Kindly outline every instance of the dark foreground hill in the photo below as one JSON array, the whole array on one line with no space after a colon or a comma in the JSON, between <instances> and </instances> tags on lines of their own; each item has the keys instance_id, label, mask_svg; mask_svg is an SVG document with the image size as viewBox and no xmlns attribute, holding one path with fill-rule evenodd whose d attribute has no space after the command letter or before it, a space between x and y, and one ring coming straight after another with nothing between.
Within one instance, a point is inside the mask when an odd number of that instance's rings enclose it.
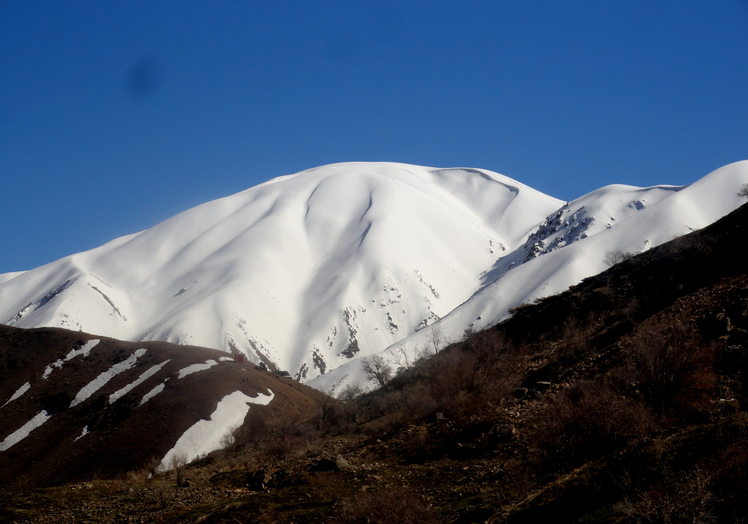
<instances>
[{"instance_id":1,"label":"dark foreground hill","mask_svg":"<svg viewBox=\"0 0 748 524\"><path fill-rule=\"evenodd\" d=\"M59 329L45 328L25 330L0 325L0 398L4 403L0 409L0 482L24 486L56 484L90 478L112 478L132 470L155 469L183 434L199 420L210 420L222 398L239 390L249 398L274 398L268 405L250 405L250 410L267 411L269 416L297 417L304 421L314 415L316 391L277 375L256 369L252 364L236 363L223 352L204 348L179 346L160 342L130 343Z\"/></svg>"},{"instance_id":2,"label":"dark foreground hill","mask_svg":"<svg viewBox=\"0 0 748 524\"><path fill-rule=\"evenodd\" d=\"M748 235L748 210L745 206L709 227L627 260L557 296L518 308L512 319L488 331L465 334L464 340L418 362L401 361L401 372L391 380L380 366L381 389L363 396L347 389L341 402L320 395L308 405L289 394L288 403L296 407L296 416L280 410L266 416L252 405L243 425L223 449L185 467L148 477L148 469L134 463L127 473L95 480L79 470L76 483L40 488L31 483L9 487L0 498L1 518L17 522L621 522L740 522L748 518L748 418L742 409L748 402L744 381L748 361L748 275L743 246ZM28 362L10 365L6 357L3 373L15 381L0 391L8 398L26 379ZM31 390L12 402L39 402ZM57 333L76 345L79 334ZM41 363L27 377L38 376L47 364ZM43 403L27 409L25 417L44 407ZM15 447L0 453L0 462L8 458ZM246 394L266 391L253 384ZM226 363L227 376L239 366ZM16 446L23 446L45 424ZM265 380L281 380L258 371Z\"/></svg>"}]
</instances>

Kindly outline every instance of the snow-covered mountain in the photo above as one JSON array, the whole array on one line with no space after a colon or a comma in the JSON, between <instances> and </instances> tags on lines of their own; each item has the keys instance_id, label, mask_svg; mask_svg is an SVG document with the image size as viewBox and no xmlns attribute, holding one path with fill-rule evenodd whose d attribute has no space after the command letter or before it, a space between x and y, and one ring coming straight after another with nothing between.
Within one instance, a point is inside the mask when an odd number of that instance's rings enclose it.
<instances>
[{"instance_id":1,"label":"snow-covered mountain","mask_svg":"<svg viewBox=\"0 0 748 524\"><path fill-rule=\"evenodd\" d=\"M435 322L443 340L458 339L467 327L483 328L505 317L511 307L557 292L607 268L604 254L611 251L639 252L711 223L740 205L737 190L748 181L748 161L721 168L688 187L640 187L607 186L566 204L501 175L481 169L439 169L388 163L353 163L325 166L269 181L246 191L193 208L152 228L26 272L0 275L0 322L19 327L58 326L134 341L163 340L246 353L251 360L288 371L295 377L325 390L361 378L359 357L401 349L412 356L433 337Z\"/></svg>"}]
</instances>

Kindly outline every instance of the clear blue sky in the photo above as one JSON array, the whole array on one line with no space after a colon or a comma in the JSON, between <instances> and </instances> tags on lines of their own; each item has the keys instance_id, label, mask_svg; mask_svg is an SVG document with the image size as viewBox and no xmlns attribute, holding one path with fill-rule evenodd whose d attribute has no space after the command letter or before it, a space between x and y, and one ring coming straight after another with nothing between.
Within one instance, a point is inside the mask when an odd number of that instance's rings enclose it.
<instances>
[{"instance_id":1,"label":"clear blue sky","mask_svg":"<svg viewBox=\"0 0 748 524\"><path fill-rule=\"evenodd\" d=\"M571 199L611 182L641 185L690 183L724 164L748 158L748 0L632 0L348 1L46 1L0 0L0 273L31 268L146 228L199 203L238 192L268 179L324 164L345 161L394 161L435 166L470 166L492 169L561 199Z\"/></svg>"}]
</instances>

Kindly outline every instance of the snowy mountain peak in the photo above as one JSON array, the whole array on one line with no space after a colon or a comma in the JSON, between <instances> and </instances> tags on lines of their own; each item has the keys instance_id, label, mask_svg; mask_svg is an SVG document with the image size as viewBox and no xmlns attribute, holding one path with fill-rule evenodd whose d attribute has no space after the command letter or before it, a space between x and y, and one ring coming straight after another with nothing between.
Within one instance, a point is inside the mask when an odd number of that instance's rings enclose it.
<instances>
[{"instance_id":1,"label":"snowy mountain peak","mask_svg":"<svg viewBox=\"0 0 748 524\"><path fill-rule=\"evenodd\" d=\"M360 378L347 364L390 347L405 347L415 353L435 321L447 338L458 338L467 326L480 327L497 322L513 305L561 290L604 268L603 253L614 248L635 253L713 221L740 205L735 191L748 180L747 162L727 166L687 188L608 186L566 203L491 171L468 168L440 169L393 163L348 163L323 166L266 182L245 191L192 208L151 228L27 272L0 275L0 321L18 327L59 326L133 341L162 340L244 353L254 362L289 372L302 381L316 378L322 388Z\"/></svg>"},{"instance_id":2,"label":"snowy mountain peak","mask_svg":"<svg viewBox=\"0 0 748 524\"><path fill-rule=\"evenodd\" d=\"M3 284L0 320L21 327L48 325L71 328L131 340L164 340L246 353L253 361L288 371L301 380L315 377L354 357L370 354L439 319L470 296L479 283L480 275L504 252L515 249L540 220L559 206L560 202L499 174L477 169L437 169L390 163L354 163L325 166L278 178L231 196L195 207L142 232L16 276Z\"/></svg>"}]
</instances>

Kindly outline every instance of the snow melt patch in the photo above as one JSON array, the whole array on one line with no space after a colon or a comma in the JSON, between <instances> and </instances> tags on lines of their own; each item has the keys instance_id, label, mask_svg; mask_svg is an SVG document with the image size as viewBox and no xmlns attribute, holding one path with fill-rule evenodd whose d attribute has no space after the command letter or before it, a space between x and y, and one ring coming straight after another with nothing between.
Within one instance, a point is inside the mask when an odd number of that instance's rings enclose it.
<instances>
[{"instance_id":1,"label":"snow melt patch","mask_svg":"<svg viewBox=\"0 0 748 524\"><path fill-rule=\"evenodd\" d=\"M165 389L165 383L161 383L155 387L144 396L140 402L139 406L141 406L149 400L154 397Z\"/></svg>"},{"instance_id":2,"label":"snow melt patch","mask_svg":"<svg viewBox=\"0 0 748 524\"><path fill-rule=\"evenodd\" d=\"M165 455L157 469L161 471L166 471L172 468L175 462L188 463L201 456L221 448L223 437L231 432L242 424L249 410L249 404L268 405L274 397L274 393L269 389L270 395L259 394L256 398L250 397L241 391L236 391L224 397L218 404L216 409L211 415L210 420L200 420L188 429L178 440L173 448Z\"/></svg>"},{"instance_id":3,"label":"snow melt patch","mask_svg":"<svg viewBox=\"0 0 748 524\"><path fill-rule=\"evenodd\" d=\"M71 403L70 408L74 407L87 399L117 375L133 367L139 357L143 356L147 352L147 348L140 348L127 359L114 365L110 368L102 373L96 378L81 389Z\"/></svg>"},{"instance_id":4,"label":"snow melt patch","mask_svg":"<svg viewBox=\"0 0 748 524\"><path fill-rule=\"evenodd\" d=\"M17 390L15 392L0 408L4 407L6 405L14 400L18 399L30 389L30 382L26 382Z\"/></svg>"},{"instance_id":5,"label":"snow melt patch","mask_svg":"<svg viewBox=\"0 0 748 524\"><path fill-rule=\"evenodd\" d=\"M181 379L190 374L201 371L206 370L218 364L218 362L214 360L210 359L203 363L197 364L193 364L178 371L178 378Z\"/></svg>"},{"instance_id":6,"label":"snow melt patch","mask_svg":"<svg viewBox=\"0 0 748 524\"><path fill-rule=\"evenodd\" d=\"M170 360L170 359L160 364L153 366L142 374L138 379L109 396L109 404L113 404L113 403L152 376L162 369Z\"/></svg>"},{"instance_id":7,"label":"snow melt patch","mask_svg":"<svg viewBox=\"0 0 748 524\"><path fill-rule=\"evenodd\" d=\"M25 438L35 429L39 427L51 417L46 410L41 411L32 419L23 426L7 437L0 443L0 452L8 449Z\"/></svg>"},{"instance_id":8,"label":"snow melt patch","mask_svg":"<svg viewBox=\"0 0 748 524\"><path fill-rule=\"evenodd\" d=\"M74 442L80 439L89 433L88 428L89 427L85 426L82 431L82 432L79 436L74 439Z\"/></svg>"},{"instance_id":9,"label":"snow melt patch","mask_svg":"<svg viewBox=\"0 0 748 524\"><path fill-rule=\"evenodd\" d=\"M92 339L87 342L77 350L74 349L69 352L64 359L59 359L45 368L42 378L46 380L55 368L60 369L63 367L64 363L80 355L84 357L88 356L93 348L101 341L98 339Z\"/></svg>"}]
</instances>

